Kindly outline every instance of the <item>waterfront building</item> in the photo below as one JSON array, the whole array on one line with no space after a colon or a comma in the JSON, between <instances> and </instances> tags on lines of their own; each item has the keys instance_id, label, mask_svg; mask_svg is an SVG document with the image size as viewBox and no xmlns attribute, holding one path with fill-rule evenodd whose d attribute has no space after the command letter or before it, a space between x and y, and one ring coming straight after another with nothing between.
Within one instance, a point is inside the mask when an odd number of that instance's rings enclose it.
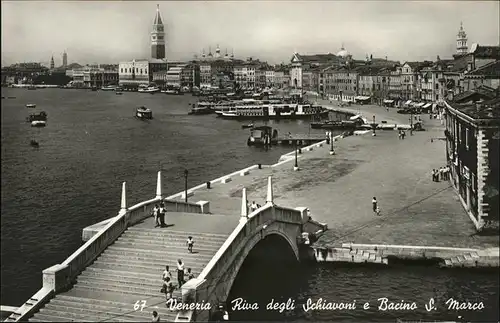
<instances>
[{"instance_id":1,"label":"waterfront building","mask_svg":"<svg viewBox=\"0 0 500 323\"><path fill-rule=\"evenodd\" d=\"M62 57L62 67L66 68L68 64L67 55L66 51L64 51Z\"/></svg>"},{"instance_id":2,"label":"waterfront building","mask_svg":"<svg viewBox=\"0 0 500 323\"><path fill-rule=\"evenodd\" d=\"M357 67L356 70L359 75L358 88L358 95L363 96L371 97L372 102L376 103L381 104L384 99L388 98L389 86L390 72L389 68L382 66L375 66L368 64L369 65L361 66Z\"/></svg>"},{"instance_id":3,"label":"waterfront building","mask_svg":"<svg viewBox=\"0 0 500 323\"><path fill-rule=\"evenodd\" d=\"M259 62L251 60L247 60L246 62L239 62L234 65L233 73L235 82L240 85L241 89L254 89L256 86L256 71L259 67Z\"/></svg>"},{"instance_id":4,"label":"waterfront building","mask_svg":"<svg viewBox=\"0 0 500 323\"><path fill-rule=\"evenodd\" d=\"M401 79L401 66L398 65L396 66L390 70L389 87L389 98L395 100L397 105L399 105L402 99L401 92L401 88L402 84Z\"/></svg>"},{"instance_id":5,"label":"waterfront building","mask_svg":"<svg viewBox=\"0 0 500 323\"><path fill-rule=\"evenodd\" d=\"M156 85L178 88L188 86L186 87L192 88L195 84L195 71L196 65L192 63L174 62L168 62L168 70L162 70L153 72L152 80Z\"/></svg>"},{"instance_id":6,"label":"waterfront building","mask_svg":"<svg viewBox=\"0 0 500 323\"><path fill-rule=\"evenodd\" d=\"M451 100L445 100L446 138L446 152L448 164L451 169L451 183L456 190L460 200L478 230L494 227L498 230L499 216L499 180L500 176L499 169L500 163L499 159L500 135L500 89L488 89L484 86L474 91L467 91L456 96Z\"/></svg>"},{"instance_id":7,"label":"waterfront building","mask_svg":"<svg viewBox=\"0 0 500 323\"><path fill-rule=\"evenodd\" d=\"M274 87L280 89L287 88L289 85L289 79L288 68L284 67L279 67L274 70Z\"/></svg>"},{"instance_id":8,"label":"waterfront building","mask_svg":"<svg viewBox=\"0 0 500 323\"><path fill-rule=\"evenodd\" d=\"M275 87L275 72L273 67L270 66L269 65L265 71L265 86L270 88Z\"/></svg>"},{"instance_id":9,"label":"waterfront building","mask_svg":"<svg viewBox=\"0 0 500 323\"><path fill-rule=\"evenodd\" d=\"M119 85L123 87L137 88L140 85L149 85L153 80L153 75L155 72L166 71L168 70L168 65L166 60L160 59L139 59L131 61L119 63Z\"/></svg>"},{"instance_id":10,"label":"waterfront building","mask_svg":"<svg viewBox=\"0 0 500 323\"><path fill-rule=\"evenodd\" d=\"M166 59L166 44L164 28L159 8L159 5L157 5L157 10L153 25L153 29L151 33L151 59Z\"/></svg>"},{"instance_id":11,"label":"waterfront building","mask_svg":"<svg viewBox=\"0 0 500 323\"><path fill-rule=\"evenodd\" d=\"M200 77L200 87L203 88L210 88L212 83L212 76L211 65L209 62L205 61L199 63Z\"/></svg>"},{"instance_id":12,"label":"waterfront building","mask_svg":"<svg viewBox=\"0 0 500 323\"><path fill-rule=\"evenodd\" d=\"M401 96L403 100L418 100L419 98L417 88L418 76L422 68L431 66L433 62L427 61L422 62L406 62L402 65L401 72Z\"/></svg>"},{"instance_id":13,"label":"waterfront building","mask_svg":"<svg viewBox=\"0 0 500 323\"><path fill-rule=\"evenodd\" d=\"M255 73L256 73L255 78L255 84L256 88L263 89L266 87L266 73L267 67L265 66L259 66L261 67L257 67Z\"/></svg>"},{"instance_id":14,"label":"waterfront building","mask_svg":"<svg viewBox=\"0 0 500 323\"><path fill-rule=\"evenodd\" d=\"M332 66L322 70L324 81L325 82L323 94L334 100L346 100L353 101L358 92L358 77L359 75L357 71L348 65L345 66L335 67Z\"/></svg>"},{"instance_id":15,"label":"waterfront building","mask_svg":"<svg viewBox=\"0 0 500 323\"><path fill-rule=\"evenodd\" d=\"M459 31L457 35L456 47L456 51L458 55L462 55L467 54L468 47L467 46L467 36L463 28L463 25L461 21Z\"/></svg>"}]
</instances>

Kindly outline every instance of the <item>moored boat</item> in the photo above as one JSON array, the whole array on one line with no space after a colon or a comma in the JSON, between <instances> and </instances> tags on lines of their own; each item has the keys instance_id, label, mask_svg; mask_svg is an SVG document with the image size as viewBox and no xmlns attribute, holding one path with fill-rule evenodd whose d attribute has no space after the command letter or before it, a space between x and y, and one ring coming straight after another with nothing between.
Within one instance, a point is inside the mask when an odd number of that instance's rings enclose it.
<instances>
[{"instance_id":1,"label":"moored boat","mask_svg":"<svg viewBox=\"0 0 500 323\"><path fill-rule=\"evenodd\" d=\"M254 128L254 124L253 123L251 124L242 125L242 129Z\"/></svg>"},{"instance_id":2,"label":"moored boat","mask_svg":"<svg viewBox=\"0 0 500 323\"><path fill-rule=\"evenodd\" d=\"M104 91L115 91L116 89L116 87L114 86L105 86L101 87L101 90Z\"/></svg>"},{"instance_id":3,"label":"moored boat","mask_svg":"<svg viewBox=\"0 0 500 323\"><path fill-rule=\"evenodd\" d=\"M139 87L138 92L143 93L153 93L160 92L160 89L158 87L154 86L150 86L146 88L140 88Z\"/></svg>"},{"instance_id":4,"label":"moored boat","mask_svg":"<svg viewBox=\"0 0 500 323\"><path fill-rule=\"evenodd\" d=\"M40 120L33 120L35 121L31 121L31 126L34 127L45 127L46 125L46 121Z\"/></svg>"},{"instance_id":5,"label":"moored boat","mask_svg":"<svg viewBox=\"0 0 500 323\"><path fill-rule=\"evenodd\" d=\"M115 92L116 95L121 95L124 93L122 92Z\"/></svg>"},{"instance_id":6,"label":"moored boat","mask_svg":"<svg viewBox=\"0 0 500 323\"><path fill-rule=\"evenodd\" d=\"M143 106L136 109L136 113L135 116L140 119L153 119L152 112L151 110Z\"/></svg>"},{"instance_id":7,"label":"moored boat","mask_svg":"<svg viewBox=\"0 0 500 323\"><path fill-rule=\"evenodd\" d=\"M161 90L161 94L162 93L170 95L183 95L184 93L180 90L167 89L165 90Z\"/></svg>"},{"instance_id":8,"label":"moored boat","mask_svg":"<svg viewBox=\"0 0 500 323\"><path fill-rule=\"evenodd\" d=\"M220 116L225 119L244 120L272 120L301 119L322 118L328 115L329 111L320 106L314 106L307 104L275 104L277 105L264 104L266 105L241 107L237 107L233 110L220 113Z\"/></svg>"},{"instance_id":9,"label":"moored boat","mask_svg":"<svg viewBox=\"0 0 500 323\"><path fill-rule=\"evenodd\" d=\"M36 104L26 104L26 107L29 108L36 108Z\"/></svg>"}]
</instances>

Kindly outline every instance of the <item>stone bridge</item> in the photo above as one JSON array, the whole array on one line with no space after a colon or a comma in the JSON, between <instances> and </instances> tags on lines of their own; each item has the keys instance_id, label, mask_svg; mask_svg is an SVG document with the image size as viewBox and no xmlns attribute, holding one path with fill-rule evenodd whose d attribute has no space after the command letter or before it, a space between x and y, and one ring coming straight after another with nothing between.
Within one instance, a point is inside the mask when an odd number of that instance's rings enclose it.
<instances>
[{"instance_id":1,"label":"stone bridge","mask_svg":"<svg viewBox=\"0 0 500 323\"><path fill-rule=\"evenodd\" d=\"M166 264L174 268L176 261L181 258L198 276L177 287L173 296L185 305L203 302L213 304L226 300L240 268L251 250L261 241L269 236L276 236L286 241L298 262L307 253L304 244L309 234L317 234L326 230L326 225L313 221L305 207L289 208L274 204L272 176L267 177L267 203L249 214L246 187L241 190L241 207L239 211L234 203L218 202L222 205L229 205L229 211L224 215L210 213L210 201L185 202L183 192L165 199L162 193L161 172L158 173L156 197L127 208L125 183L123 183L121 208L118 215L84 229L82 238L87 241L66 260L43 271L43 287L32 297L8 317L6 321L116 321L129 322L150 320L152 310L159 312L162 321L203 321L209 319L210 311L183 310L171 313L165 306L165 296L159 292L162 282L161 275ZM151 214L152 208L161 202L165 203L167 210L167 223L172 223L168 228L155 228ZM194 236L196 253L191 254L186 251L185 240L188 235ZM245 176L258 167L254 166L224 177L233 175ZM225 185L225 179L218 179L211 182ZM188 191L188 197L193 195L194 188ZM259 181L265 182L265 177L259 177Z\"/></svg>"}]
</instances>

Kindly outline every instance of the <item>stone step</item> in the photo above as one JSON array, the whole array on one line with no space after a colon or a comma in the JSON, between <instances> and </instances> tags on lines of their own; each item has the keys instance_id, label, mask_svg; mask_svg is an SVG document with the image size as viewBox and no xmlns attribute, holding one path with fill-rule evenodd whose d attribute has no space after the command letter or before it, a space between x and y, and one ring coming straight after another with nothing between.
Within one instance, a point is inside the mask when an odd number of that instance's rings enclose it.
<instances>
[{"instance_id":1,"label":"stone step","mask_svg":"<svg viewBox=\"0 0 500 323\"><path fill-rule=\"evenodd\" d=\"M101 311L106 311L110 309L113 311L126 312L134 316L144 316L144 312L149 316L153 310L157 311L162 318L171 317L171 319L175 319L176 314L168 309L165 305L165 298L147 299L144 307L142 311L139 308L137 311L133 311L136 302L139 302L138 305L142 306L141 300L139 299L135 302L129 304L125 303L113 302L115 304L105 303L95 303L85 302L86 299L82 298L70 298L60 299L57 297L51 301L50 304L58 305L67 307L71 307ZM180 297L180 292L176 295ZM176 297L175 292L173 297Z\"/></svg>"},{"instance_id":2,"label":"stone step","mask_svg":"<svg viewBox=\"0 0 500 323\"><path fill-rule=\"evenodd\" d=\"M145 228L141 228L133 226L128 228L125 232L125 234L132 233L140 234L150 236L169 237L182 238L186 240L188 236L192 236L196 243L196 239L203 239L217 241L225 241L229 235L223 234L203 233L197 232L193 232L175 231L163 228L151 228L153 229Z\"/></svg>"},{"instance_id":3,"label":"stone step","mask_svg":"<svg viewBox=\"0 0 500 323\"><path fill-rule=\"evenodd\" d=\"M131 279L125 279L123 278L119 280L112 276L94 275L80 275L77 280L78 282L97 283L103 283L110 284L118 286L127 286L137 288L147 288L152 290L156 289L160 290L163 285L163 281L160 279L156 281L139 281ZM176 277L172 280L175 288L179 288Z\"/></svg>"},{"instance_id":4,"label":"stone step","mask_svg":"<svg viewBox=\"0 0 500 323\"><path fill-rule=\"evenodd\" d=\"M127 293L143 295L148 295L152 297L158 297L162 295L160 291L162 286L151 286L147 285L123 283L119 282L107 281L99 279L88 280L84 278L77 280L77 285L90 288L95 287L111 288L111 289L120 291L124 293Z\"/></svg>"},{"instance_id":5,"label":"stone step","mask_svg":"<svg viewBox=\"0 0 500 323\"><path fill-rule=\"evenodd\" d=\"M169 265L171 270L176 270L177 260L178 258L173 257L155 258L146 256L148 255L136 256L132 255L116 254L112 252L106 251L97 259L103 260L118 261L123 261L127 263L135 264L144 265L161 268L162 273L166 265ZM209 262L209 260L200 260L199 264L204 264Z\"/></svg>"},{"instance_id":6,"label":"stone step","mask_svg":"<svg viewBox=\"0 0 500 323\"><path fill-rule=\"evenodd\" d=\"M134 272L143 272L147 274L159 275L161 276L165 266L152 267L145 264L137 263L121 259L116 260L108 258L103 260L100 259L96 260L92 266L98 266L95 268L100 268L109 269L113 270L114 269L122 271L126 271L130 270ZM192 272L200 272L205 266L207 262L193 262L189 263L185 262L185 268L192 268Z\"/></svg>"},{"instance_id":7,"label":"stone step","mask_svg":"<svg viewBox=\"0 0 500 323\"><path fill-rule=\"evenodd\" d=\"M70 321L68 319L64 317L54 316L47 314L45 314L39 311L39 312L36 313L33 318L39 321L44 322L66 322ZM32 320L31 318L30 321Z\"/></svg>"},{"instance_id":8,"label":"stone step","mask_svg":"<svg viewBox=\"0 0 500 323\"><path fill-rule=\"evenodd\" d=\"M157 286L163 284L163 280L161 276L154 278L147 277L142 276L138 276L132 277L134 276L115 275L107 273L96 272L90 271L83 271L77 278L88 278L86 279L100 278L115 281L136 283L145 283Z\"/></svg>"},{"instance_id":9,"label":"stone step","mask_svg":"<svg viewBox=\"0 0 500 323\"><path fill-rule=\"evenodd\" d=\"M116 318L120 319L121 317L128 318L132 318L137 321L147 319L149 319L153 310L157 311L163 319L169 318L175 320L175 316L174 312L170 312L165 305L165 300L163 300L157 304L153 304L149 307L144 307L142 311L140 309L134 310L134 304L125 304L125 307L117 307L103 306L92 304L83 304L65 301L54 300L49 303L55 306L54 308L60 311L64 311L82 314L83 313L93 313L98 315L103 314L111 316L113 321ZM140 301L138 305L142 304Z\"/></svg>"},{"instance_id":10,"label":"stone step","mask_svg":"<svg viewBox=\"0 0 500 323\"><path fill-rule=\"evenodd\" d=\"M104 269L99 267L95 267L95 265L93 265L86 268L85 271L89 272L90 271L94 272L109 273L115 275L128 275L126 274L141 276L153 279L156 279L158 276L158 272L154 274L141 272L122 270Z\"/></svg>"},{"instance_id":11,"label":"stone step","mask_svg":"<svg viewBox=\"0 0 500 323\"><path fill-rule=\"evenodd\" d=\"M146 244L131 242L121 241L117 241L110 247L130 248L136 250L144 250L144 252L157 253L165 254L166 253L175 255L179 255L179 257L195 256L202 257L211 257L217 252L218 248L210 249L193 249L194 253L190 253L186 247L178 248L180 247L166 247L161 245L153 244Z\"/></svg>"},{"instance_id":12,"label":"stone step","mask_svg":"<svg viewBox=\"0 0 500 323\"><path fill-rule=\"evenodd\" d=\"M124 291L123 289L106 285L100 286L91 285L83 284L74 285L81 290L85 290L90 293L93 291L102 292L111 292L121 294L126 293L124 294L131 295L137 295L138 299L142 299L152 297L157 297L161 296L160 290L159 288L157 292L152 293L141 291L140 292L134 291Z\"/></svg>"},{"instance_id":13,"label":"stone step","mask_svg":"<svg viewBox=\"0 0 500 323\"><path fill-rule=\"evenodd\" d=\"M138 319L136 318L125 315L118 317L111 315L113 314L107 315L104 313L95 313L91 312L83 313L78 313L70 311L65 311L65 308L60 308L48 309L42 308L39 313L44 313L47 315L67 318L67 321L73 321L82 322L80 321L93 322L97 321L99 322L103 321L124 322L134 322Z\"/></svg>"},{"instance_id":14,"label":"stone step","mask_svg":"<svg viewBox=\"0 0 500 323\"><path fill-rule=\"evenodd\" d=\"M157 268L159 274L155 276L160 278L165 269L165 265L169 265L172 275L177 275L177 269L176 265L173 260L169 261L159 260L155 261L151 260L143 260L128 256L107 254L102 254L98 259L101 263L109 261L109 263L125 263L129 265L145 266L151 269ZM191 268L191 271L195 274L201 272L205 267L207 262L200 262L196 263L194 267L186 267L186 268ZM137 277L143 274L140 271L133 272L133 276ZM147 273L149 279L151 274ZM91 266L86 268L92 268Z\"/></svg>"},{"instance_id":15,"label":"stone step","mask_svg":"<svg viewBox=\"0 0 500 323\"><path fill-rule=\"evenodd\" d=\"M132 246L116 243L107 248L107 251L117 254L144 256L145 255L153 257L157 257L162 260L165 257L175 257L177 261L177 259L207 259L211 259L215 253L214 254L188 253L187 250L180 252L171 251L167 250L163 251L157 250L152 250L135 248Z\"/></svg>"},{"instance_id":16,"label":"stone step","mask_svg":"<svg viewBox=\"0 0 500 323\"><path fill-rule=\"evenodd\" d=\"M124 236L120 236L116 241L125 242L137 243L142 244L160 246L165 247L163 248L174 247L179 248L187 250L187 245L186 240L155 239L139 237ZM196 241L195 240L193 250L217 250L223 245L218 242Z\"/></svg>"}]
</instances>

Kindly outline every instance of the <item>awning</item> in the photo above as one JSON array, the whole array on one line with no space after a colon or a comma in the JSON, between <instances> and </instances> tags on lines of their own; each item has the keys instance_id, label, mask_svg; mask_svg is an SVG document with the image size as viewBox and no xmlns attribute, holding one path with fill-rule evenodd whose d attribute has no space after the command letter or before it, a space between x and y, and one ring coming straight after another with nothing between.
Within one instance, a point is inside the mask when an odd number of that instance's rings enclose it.
<instances>
[{"instance_id":1,"label":"awning","mask_svg":"<svg viewBox=\"0 0 500 323\"><path fill-rule=\"evenodd\" d=\"M423 103L419 103L415 106L419 107L422 107L425 103L421 102Z\"/></svg>"},{"instance_id":2,"label":"awning","mask_svg":"<svg viewBox=\"0 0 500 323\"><path fill-rule=\"evenodd\" d=\"M356 96L355 99L358 100L367 100L371 98L367 96L366 96Z\"/></svg>"},{"instance_id":3,"label":"awning","mask_svg":"<svg viewBox=\"0 0 500 323\"><path fill-rule=\"evenodd\" d=\"M387 103L394 103L394 100L385 100L382 102Z\"/></svg>"},{"instance_id":4,"label":"awning","mask_svg":"<svg viewBox=\"0 0 500 323\"><path fill-rule=\"evenodd\" d=\"M430 103L428 103L424 105L423 108L428 108L433 104Z\"/></svg>"},{"instance_id":5,"label":"awning","mask_svg":"<svg viewBox=\"0 0 500 323\"><path fill-rule=\"evenodd\" d=\"M404 103L407 105L408 105L413 101L409 100Z\"/></svg>"},{"instance_id":6,"label":"awning","mask_svg":"<svg viewBox=\"0 0 500 323\"><path fill-rule=\"evenodd\" d=\"M356 120L354 119L362 118L362 116L360 115L357 115L350 117L350 120Z\"/></svg>"}]
</instances>

